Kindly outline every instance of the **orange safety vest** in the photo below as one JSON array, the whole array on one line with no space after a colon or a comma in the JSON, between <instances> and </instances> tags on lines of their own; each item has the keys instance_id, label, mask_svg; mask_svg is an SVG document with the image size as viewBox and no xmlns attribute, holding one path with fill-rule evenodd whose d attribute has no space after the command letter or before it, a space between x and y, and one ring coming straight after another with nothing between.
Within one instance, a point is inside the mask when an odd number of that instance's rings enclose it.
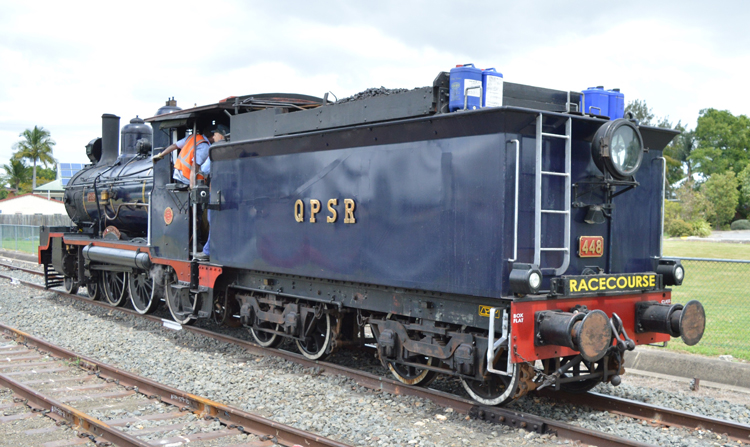
<instances>
[{"instance_id":1,"label":"orange safety vest","mask_svg":"<svg viewBox=\"0 0 750 447\"><path fill-rule=\"evenodd\" d=\"M186 179L190 180L191 176L191 172L195 169L194 157L195 153L195 147L206 140L202 135L193 135L188 138L180 152L175 163L175 169L178 169ZM196 174L196 180L200 180L205 178L200 174Z\"/></svg>"}]
</instances>

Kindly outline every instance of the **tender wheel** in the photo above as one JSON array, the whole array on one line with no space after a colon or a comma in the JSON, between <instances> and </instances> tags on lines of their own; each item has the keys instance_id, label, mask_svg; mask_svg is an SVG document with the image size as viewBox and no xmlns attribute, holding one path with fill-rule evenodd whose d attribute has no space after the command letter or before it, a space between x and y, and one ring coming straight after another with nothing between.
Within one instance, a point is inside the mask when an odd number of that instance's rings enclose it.
<instances>
[{"instance_id":1,"label":"tender wheel","mask_svg":"<svg viewBox=\"0 0 750 447\"><path fill-rule=\"evenodd\" d=\"M519 381L521 370L518 364L513 364L512 370L510 376L504 376L488 373L483 380L461 379L463 385L468 394L475 400L480 403L488 406L503 405L512 400L518 389Z\"/></svg>"},{"instance_id":2,"label":"tender wheel","mask_svg":"<svg viewBox=\"0 0 750 447\"><path fill-rule=\"evenodd\" d=\"M597 362L590 362L583 360L579 363L573 366L561 376L567 378L590 374L591 372L603 371L603 359ZM594 379L583 379L578 381L563 383L561 385L561 390L569 393L578 394L586 393L601 383L601 379L596 378ZM554 372L557 366L554 358L544 362L545 373L550 374ZM559 363L563 365L575 357L563 357Z\"/></svg>"},{"instance_id":3,"label":"tender wheel","mask_svg":"<svg viewBox=\"0 0 750 447\"><path fill-rule=\"evenodd\" d=\"M250 328L250 332L257 344L265 348L276 348L284 341L284 337L278 335L278 334L266 332L261 330L255 330L254 328ZM280 330L280 325L267 322L263 322L258 325L261 329L266 328L274 330Z\"/></svg>"},{"instance_id":4,"label":"tender wheel","mask_svg":"<svg viewBox=\"0 0 750 447\"><path fill-rule=\"evenodd\" d=\"M131 303L138 314L149 314L154 312L157 308L161 300L161 292L164 290L159 288L149 273L145 271L141 271L137 273L129 275L129 287Z\"/></svg>"},{"instance_id":5,"label":"tender wheel","mask_svg":"<svg viewBox=\"0 0 750 447\"><path fill-rule=\"evenodd\" d=\"M127 300L127 287L128 275L126 272L102 271L102 275L101 284L106 302L112 306L118 307L124 305Z\"/></svg>"},{"instance_id":6,"label":"tender wheel","mask_svg":"<svg viewBox=\"0 0 750 447\"><path fill-rule=\"evenodd\" d=\"M330 348L333 337L332 330L332 319L330 314L324 312L321 317L315 318L312 324L313 326L310 334L305 337L303 341L295 340L299 352L309 359L314 360L318 360L326 358L330 353Z\"/></svg>"},{"instance_id":7,"label":"tender wheel","mask_svg":"<svg viewBox=\"0 0 750 447\"><path fill-rule=\"evenodd\" d=\"M177 294L173 293L171 286L172 284L176 284L178 281L177 277L174 271L170 270L165 279L165 296L170 313L175 321L183 325L191 325L195 320L192 314L195 304L196 297L194 295L190 294L187 302L183 301Z\"/></svg>"},{"instance_id":8,"label":"tender wheel","mask_svg":"<svg viewBox=\"0 0 750 447\"><path fill-rule=\"evenodd\" d=\"M437 372L408 365L405 365L393 362L388 362L388 367L394 377L401 382L410 385L427 386L436 378L438 374ZM434 358L430 357L419 356L409 360L410 362L423 364L432 366L437 362Z\"/></svg>"},{"instance_id":9,"label":"tender wheel","mask_svg":"<svg viewBox=\"0 0 750 447\"><path fill-rule=\"evenodd\" d=\"M64 289L66 293L71 294L77 294L79 288L78 284L76 284L73 278L65 275L64 280Z\"/></svg>"}]
</instances>

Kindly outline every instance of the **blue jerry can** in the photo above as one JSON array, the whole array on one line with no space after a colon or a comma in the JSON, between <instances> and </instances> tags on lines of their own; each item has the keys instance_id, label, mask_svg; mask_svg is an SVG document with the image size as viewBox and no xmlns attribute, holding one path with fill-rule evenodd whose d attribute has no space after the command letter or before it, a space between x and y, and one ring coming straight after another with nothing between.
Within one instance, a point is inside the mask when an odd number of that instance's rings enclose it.
<instances>
[{"instance_id":1,"label":"blue jerry can","mask_svg":"<svg viewBox=\"0 0 750 447\"><path fill-rule=\"evenodd\" d=\"M450 71L450 81L449 110L452 112L464 108L464 95L468 95L467 109L477 109L481 107L480 89L482 85L482 70L474 67L474 64L465 64L454 67ZM471 88L467 93L467 88Z\"/></svg>"},{"instance_id":2,"label":"blue jerry can","mask_svg":"<svg viewBox=\"0 0 750 447\"><path fill-rule=\"evenodd\" d=\"M609 115L612 120L624 117L624 106L625 108L624 94L620 92L620 89L616 89L608 90L610 94L609 99Z\"/></svg>"},{"instance_id":3,"label":"blue jerry can","mask_svg":"<svg viewBox=\"0 0 750 447\"><path fill-rule=\"evenodd\" d=\"M609 116L609 101L610 93L605 90L603 86L596 87L593 87L583 90L584 98L584 102L583 113L586 114Z\"/></svg>"}]
</instances>

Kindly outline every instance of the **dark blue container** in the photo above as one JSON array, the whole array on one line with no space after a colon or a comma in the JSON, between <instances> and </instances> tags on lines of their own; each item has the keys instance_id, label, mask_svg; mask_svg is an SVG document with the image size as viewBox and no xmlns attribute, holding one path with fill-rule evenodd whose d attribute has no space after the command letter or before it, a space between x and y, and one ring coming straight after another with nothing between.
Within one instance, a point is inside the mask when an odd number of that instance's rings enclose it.
<instances>
[{"instance_id":1,"label":"dark blue container","mask_svg":"<svg viewBox=\"0 0 750 447\"><path fill-rule=\"evenodd\" d=\"M590 114L609 116L610 92L606 91L602 85L597 87L593 87L583 90L584 100L583 113Z\"/></svg>"},{"instance_id":2,"label":"dark blue container","mask_svg":"<svg viewBox=\"0 0 750 447\"><path fill-rule=\"evenodd\" d=\"M609 113L608 115L612 120L624 117L624 106L625 108L624 94L621 93L619 89L608 90L609 96Z\"/></svg>"},{"instance_id":3,"label":"dark blue container","mask_svg":"<svg viewBox=\"0 0 750 447\"><path fill-rule=\"evenodd\" d=\"M451 112L464 108L464 96L466 93L466 89L472 87L468 92L467 109L476 109L481 108L480 88L482 87L482 70L474 67L473 63L472 64L460 65L450 70L450 85L449 108Z\"/></svg>"},{"instance_id":4,"label":"dark blue container","mask_svg":"<svg viewBox=\"0 0 750 447\"><path fill-rule=\"evenodd\" d=\"M487 68L482 71L482 107L499 107L503 105L503 75L495 70L495 68Z\"/></svg>"}]
</instances>

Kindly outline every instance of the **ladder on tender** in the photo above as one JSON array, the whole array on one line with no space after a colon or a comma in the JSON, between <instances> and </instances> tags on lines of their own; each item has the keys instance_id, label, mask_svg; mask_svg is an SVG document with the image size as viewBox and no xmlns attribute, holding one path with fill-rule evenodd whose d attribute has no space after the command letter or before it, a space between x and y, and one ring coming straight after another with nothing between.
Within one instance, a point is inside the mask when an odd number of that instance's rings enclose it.
<instances>
[{"instance_id":1,"label":"ladder on tender","mask_svg":"<svg viewBox=\"0 0 750 447\"><path fill-rule=\"evenodd\" d=\"M559 134L543 132L543 125L544 117L540 112L536 119L535 194L535 209L534 236L535 240L534 263L541 269L555 268L555 275L562 275L567 269L570 263L571 247L570 237L571 227L571 150L572 118L568 118L565 125L565 134ZM564 172L542 170L543 146L544 138L565 139L565 151ZM563 209L542 209L542 183L543 176L564 177ZM542 219L542 214L559 215L564 216L563 247L545 247L541 246L543 232ZM563 263L559 266L545 266L541 264L542 252L563 252Z\"/></svg>"}]
</instances>

